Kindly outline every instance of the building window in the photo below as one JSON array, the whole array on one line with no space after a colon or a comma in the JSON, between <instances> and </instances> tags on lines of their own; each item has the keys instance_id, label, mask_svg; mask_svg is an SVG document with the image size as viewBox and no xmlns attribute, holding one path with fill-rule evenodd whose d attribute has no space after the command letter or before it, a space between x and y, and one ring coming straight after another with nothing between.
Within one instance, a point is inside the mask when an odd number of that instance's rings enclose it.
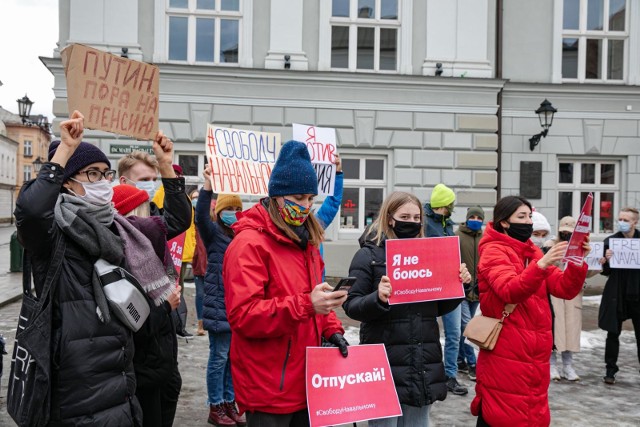
<instances>
[{"instance_id":1,"label":"building window","mask_svg":"<svg viewBox=\"0 0 640 427\"><path fill-rule=\"evenodd\" d=\"M573 216L576 220L590 191L594 193L592 228L592 232L598 234L608 234L613 233L616 218L615 214L619 208L620 198L620 163L615 161L575 160L559 160L558 178L558 219L567 216Z\"/></svg>"},{"instance_id":2,"label":"building window","mask_svg":"<svg viewBox=\"0 0 640 427\"><path fill-rule=\"evenodd\" d=\"M400 27L398 0L332 0L332 8L330 21L331 31L331 68L336 70L345 69L351 71L397 72L398 68L399 35Z\"/></svg>"},{"instance_id":3,"label":"building window","mask_svg":"<svg viewBox=\"0 0 640 427\"><path fill-rule=\"evenodd\" d=\"M626 78L626 69L629 33L628 24L628 0L563 0L562 61L562 77L564 81L591 82L624 82Z\"/></svg>"},{"instance_id":4,"label":"building window","mask_svg":"<svg viewBox=\"0 0 640 427\"><path fill-rule=\"evenodd\" d=\"M385 195L386 183L386 158L378 156L357 157L345 155L342 160L344 176L344 188L340 216L340 230L355 230L362 232L364 228L372 223L380 209Z\"/></svg>"},{"instance_id":5,"label":"building window","mask_svg":"<svg viewBox=\"0 0 640 427\"><path fill-rule=\"evenodd\" d=\"M23 182L26 182L30 180L31 178L31 165L25 165L23 168Z\"/></svg>"},{"instance_id":6,"label":"building window","mask_svg":"<svg viewBox=\"0 0 640 427\"><path fill-rule=\"evenodd\" d=\"M185 180L187 185L201 185L203 181L202 175L207 159L205 154L185 153L184 154L178 153L177 156L177 164L181 166Z\"/></svg>"},{"instance_id":7,"label":"building window","mask_svg":"<svg viewBox=\"0 0 640 427\"><path fill-rule=\"evenodd\" d=\"M23 144L24 150L24 156L27 157L31 157L32 155L32 141L29 140L25 140Z\"/></svg>"},{"instance_id":8,"label":"building window","mask_svg":"<svg viewBox=\"0 0 640 427\"><path fill-rule=\"evenodd\" d=\"M240 30L242 18L241 0L169 0L167 11L167 48L169 61L184 62L190 64L232 64L237 65L239 61L240 39Z\"/></svg>"}]
</instances>

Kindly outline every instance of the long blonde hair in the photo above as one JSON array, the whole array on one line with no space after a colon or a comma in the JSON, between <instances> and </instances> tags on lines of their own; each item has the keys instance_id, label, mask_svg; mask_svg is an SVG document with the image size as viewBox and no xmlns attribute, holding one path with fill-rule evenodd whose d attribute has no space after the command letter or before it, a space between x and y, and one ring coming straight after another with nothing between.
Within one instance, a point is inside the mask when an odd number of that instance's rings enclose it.
<instances>
[{"instance_id":1,"label":"long blonde hair","mask_svg":"<svg viewBox=\"0 0 640 427\"><path fill-rule=\"evenodd\" d=\"M294 233L281 216L278 204L275 198L269 198L268 206L267 210L271 219L277 227L279 229L289 238L297 243L298 243L302 240ZM315 218L313 212L310 212L308 217L303 225L305 226L309 233L309 243L317 247L321 244L324 239L324 230Z\"/></svg>"},{"instance_id":2,"label":"long blonde hair","mask_svg":"<svg viewBox=\"0 0 640 427\"><path fill-rule=\"evenodd\" d=\"M420 211L421 223L424 214L422 205L419 200L415 195L406 192L396 191L388 195L387 197L383 202L377 218L372 224L370 228L371 232L375 234L374 242L378 245L382 242L384 237L393 239L397 238L393 229L389 224L389 221L398 210L407 203L412 203L419 207ZM424 237L424 229L422 226L420 232L417 237Z\"/></svg>"}]
</instances>

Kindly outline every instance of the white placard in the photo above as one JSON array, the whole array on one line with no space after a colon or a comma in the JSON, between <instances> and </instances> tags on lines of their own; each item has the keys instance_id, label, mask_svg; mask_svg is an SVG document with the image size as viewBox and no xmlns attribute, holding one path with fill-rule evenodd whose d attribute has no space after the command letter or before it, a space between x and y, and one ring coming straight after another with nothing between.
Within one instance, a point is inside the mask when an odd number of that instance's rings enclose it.
<instances>
[{"instance_id":1,"label":"white placard","mask_svg":"<svg viewBox=\"0 0 640 427\"><path fill-rule=\"evenodd\" d=\"M611 238L609 241L609 248L614 253L609 261L610 268L640 269L640 239L636 238Z\"/></svg>"}]
</instances>

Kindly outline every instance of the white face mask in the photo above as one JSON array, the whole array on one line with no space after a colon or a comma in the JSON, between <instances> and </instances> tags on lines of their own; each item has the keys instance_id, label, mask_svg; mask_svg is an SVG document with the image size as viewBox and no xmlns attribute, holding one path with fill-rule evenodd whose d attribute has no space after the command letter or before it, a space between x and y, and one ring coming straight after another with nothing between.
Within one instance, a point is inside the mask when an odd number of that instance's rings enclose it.
<instances>
[{"instance_id":1,"label":"white face mask","mask_svg":"<svg viewBox=\"0 0 640 427\"><path fill-rule=\"evenodd\" d=\"M137 181L135 184L136 188L146 191L148 193L150 202L152 200L156 192L159 185L159 182L153 181Z\"/></svg>"},{"instance_id":2,"label":"white face mask","mask_svg":"<svg viewBox=\"0 0 640 427\"><path fill-rule=\"evenodd\" d=\"M113 189L110 181L104 179L94 182L82 182L70 177L70 179L82 185L85 192L85 196L81 196L71 191L73 194L89 203L99 206L102 206L111 203L113 194Z\"/></svg>"},{"instance_id":3,"label":"white face mask","mask_svg":"<svg viewBox=\"0 0 640 427\"><path fill-rule=\"evenodd\" d=\"M542 248L544 244L547 239L547 237L540 237L532 236L531 239L532 241L537 247Z\"/></svg>"}]
</instances>

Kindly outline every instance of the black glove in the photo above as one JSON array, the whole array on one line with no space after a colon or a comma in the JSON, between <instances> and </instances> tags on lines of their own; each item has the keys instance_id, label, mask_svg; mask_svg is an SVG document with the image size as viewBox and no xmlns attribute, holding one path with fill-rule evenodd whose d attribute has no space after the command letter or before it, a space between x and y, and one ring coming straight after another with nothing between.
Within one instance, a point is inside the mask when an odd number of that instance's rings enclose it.
<instances>
[{"instance_id":1,"label":"black glove","mask_svg":"<svg viewBox=\"0 0 640 427\"><path fill-rule=\"evenodd\" d=\"M329 342L339 348L340 351L343 357L347 357L348 355L348 348L349 344L342 334L338 333L334 333L328 340Z\"/></svg>"}]
</instances>

